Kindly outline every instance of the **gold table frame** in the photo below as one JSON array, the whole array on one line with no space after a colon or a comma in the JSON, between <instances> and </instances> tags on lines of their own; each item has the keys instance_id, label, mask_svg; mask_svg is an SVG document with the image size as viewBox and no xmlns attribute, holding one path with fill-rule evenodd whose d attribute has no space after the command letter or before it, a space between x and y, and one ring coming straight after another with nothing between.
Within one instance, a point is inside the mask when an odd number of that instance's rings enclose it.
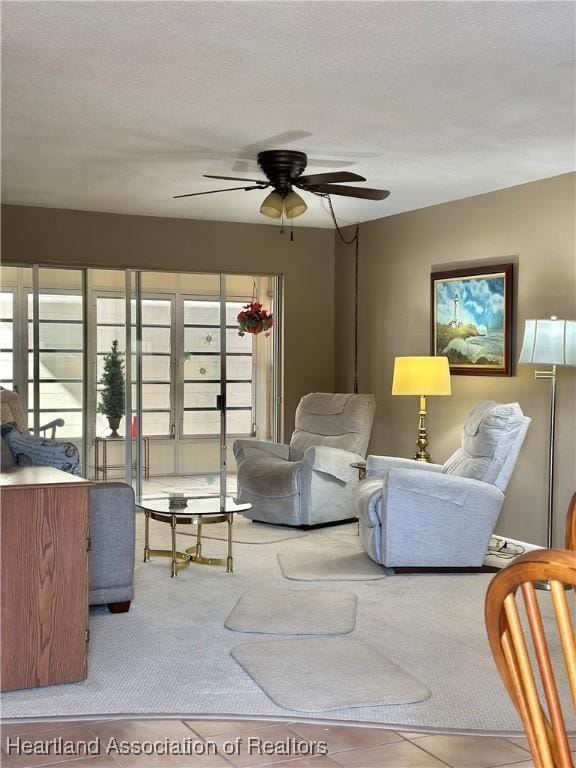
<instances>
[{"instance_id":1,"label":"gold table frame","mask_svg":"<svg viewBox=\"0 0 576 768\"><path fill-rule=\"evenodd\" d=\"M152 556L171 557L171 577L175 577L178 571L188 567L193 562L208 565L221 565L226 566L226 572L233 573L232 532L233 516L235 512L226 512L219 514L203 514L191 513L185 518L179 517L178 512L162 514L144 508L145 518L145 533L144 562L150 562ZM203 557L202 552L202 524L213 524L221 522L228 522L228 550L226 558ZM149 524L150 518L165 523L169 523L171 527L172 550L163 550L151 549L149 545ZM196 536L196 544L184 550L184 552L178 550L176 546L176 532L180 535ZM176 530L178 524L192 524L197 523L197 530L196 534Z\"/></svg>"},{"instance_id":2,"label":"gold table frame","mask_svg":"<svg viewBox=\"0 0 576 768\"><path fill-rule=\"evenodd\" d=\"M233 517L235 513L250 509L252 505L243 503L237 504L237 508L202 512L195 511L192 506L181 508L168 509L164 511L155 510L146 506L146 500L136 504L145 512L145 522L144 562L150 562L152 556L167 557L171 558L171 577L175 577L179 571L187 567L193 562L206 565L225 566L227 573L233 573L233 544L232 535ZM207 557L202 554L202 530L204 525L214 524L227 522L227 556L223 558ZM171 549L154 549L150 547L150 519L170 525L171 529ZM195 544L182 551L177 548L176 535L193 536L196 540ZM197 531L192 533L176 529L179 524L190 525L197 524ZM158 500L150 500L151 504Z\"/></svg>"}]
</instances>

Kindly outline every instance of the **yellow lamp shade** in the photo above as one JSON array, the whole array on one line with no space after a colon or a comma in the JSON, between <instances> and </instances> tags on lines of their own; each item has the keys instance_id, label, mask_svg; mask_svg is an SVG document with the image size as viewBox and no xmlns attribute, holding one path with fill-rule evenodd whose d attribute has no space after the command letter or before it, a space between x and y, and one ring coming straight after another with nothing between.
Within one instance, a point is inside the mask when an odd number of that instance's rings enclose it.
<instances>
[{"instance_id":1,"label":"yellow lamp shade","mask_svg":"<svg viewBox=\"0 0 576 768\"><path fill-rule=\"evenodd\" d=\"M307 206L304 200L295 192L291 191L284 197L284 210L285 214L288 219L293 219L305 213L307 209Z\"/></svg>"},{"instance_id":2,"label":"yellow lamp shade","mask_svg":"<svg viewBox=\"0 0 576 768\"><path fill-rule=\"evenodd\" d=\"M415 395L419 396L434 395L451 395L451 384L448 358L441 356L436 357L430 356L415 356L413 357L396 357L395 362L392 389L392 395Z\"/></svg>"},{"instance_id":3,"label":"yellow lamp shade","mask_svg":"<svg viewBox=\"0 0 576 768\"><path fill-rule=\"evenodd\" d=\"M277 219L281 217L283 209L283 204L284 202L282 197L278 192L274 191L264 199L259 211L264 215L270 218Z\"/></svg>"}]
</instances>

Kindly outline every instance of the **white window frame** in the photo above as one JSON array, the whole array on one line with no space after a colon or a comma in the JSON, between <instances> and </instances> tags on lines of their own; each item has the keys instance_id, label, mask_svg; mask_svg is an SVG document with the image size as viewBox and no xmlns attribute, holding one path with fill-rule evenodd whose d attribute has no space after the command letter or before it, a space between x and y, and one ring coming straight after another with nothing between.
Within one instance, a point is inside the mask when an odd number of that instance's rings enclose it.
<instances>
[{"instance_id":1,"label":"white window frame","mask_svg":"<svg viewBox=\"0 0 576 768\"><path fill-rule=\"evenodd\" d=\"M198 383L194 381L186 382L183 372L183 366L179 362L185 352L184 343L185 330L184 315L184 301L207 301L219 304L221 299L220 295L179 293L178 300L179 321L177 325L178 335L177 342L180 353L178 363L178 379L179 401L177 429L178 439L183 441L208 440L214 440L220 438L220 432L193 434L184 432L184 413L193 409L184 409L184 384L189 383ZM255 410L257 379L256 375L257 365L257 347L253 342L251 355L245 354L251 358L251 377L249 381L251 388L251 428L250 432L238 433L227 432L224 439L250 437L255 435ZM232 295L225 297L224 304L232 303L247 304L252 297ZM218 411L217 408L204 408L200 411ZM228 375L226 362L226 385L231 382ZM226 324L226 330L231 329L237 326ZM220 323L212 326L220 331ZM220 383L220 377L216 380L208 380ZM236 354L227 352L226 357ZM232 410L249 410L248 408L236 409ZM220 352L217 359L221 359ZM189 324L188 327L195 327ZM227 407L227 412L231 411Z\"/></svg>"},{"instance_id":2,"label":"white window frame","mask_svg":"<svg viewBox=\"0 0 576 768\"><path fill-rule=\"evenodd\" d=\"M61 416L65 418L66 413L82 413L82 422L85 429L86 397L86 386L84 380L86 353L85 339L86 339L84 302L86 300L82 284L79 289L60 289L39 287L38 296L49 295L61 296L68 295L79 297L81 301L82 313L82 319L73 321L54 321L80 325L82 330L83 346L81 350L72 350L56 348L47 350L39 349L40 354L44 352L67 353L72 352L82 355L82 364L83 374L80 379L71 378L69 383L79 383L82 387L82 406L77 409L63 408L49 409L38 408L40 422ZM33 338L30 343L29 325L33 320L28 311L30 300L34 295L33 287L22 286L21 324L25 330L22 335L23 343L18 347L22 357L20 364L22 371L24 389L19 391L24 402L27 419L35 409L30 407L28 395L29 386L34 380L34 370L30 371L29 360L29 355L33 353ZM81 433L58 438L58 432L55 437L64 441L79 443L84 439L81 428ZM68 379L55 379L46 380L52 382L64 382ZM81 273L82 268L70 268ZM59 269L59 267L46 267L46 269ZM42 413L46 414L46 420L41 417ZM47 321L39 319L39 324Z\"/></svg>"},{"instance_id":3,"label":"white window frame","mask_svg":"<svg viewBox=\"0 0 576 768\"><path fill-rule=\"evenodd\" d=\"M21 392L18 385L19 377L18 364L19 360L18 345L19 334L16 332L19 325L19 320L18 315L19 311L18 300L18 287L10 284L7 285L3 284L0 287L1 293L12 294L12 318L0 317L1 322L12 322L12 349L2 348L0 352L12 353L12 380L4 379L0 381L0 386L4 387L7 383L11 382L12 389Z\"/></svg>"},{"instance_id":4,"label":"white window frame","mask_svg":"<svg viewBox=\"0 0 576 768\"><path fill-rule=\"evenodd\" d=\"M149 434L143 433L143 437L147 437L152 440L171 440L174 436L175 412L175 346L176 336L175 332L176 294L172 293L151 293L147 292L142 294L142 300L170 301L170 338L171 346L169 367L170 371L170 381L143 381L141 385L152 384L169 385L169 413L168 432L164 434ZM110 298L125 302L126 298L124 291L92 289L92 322L97 334L98 327L105 324L98 323L97 302L99 298ZM96 392L96 398L91 406L94 410L93 417L94 423L96 418L96 405L98 401L98 359L104 353L97 353L97 339L94 345L94 385ZM167 413L166 409L143 409L141 413ZM132 373L132 385L136 384L135 369ZM135 312L132 317L132 327L136 326L136 317ZM143 323L142 327L155 327L154 324ZM127 432L131 429L127 422L125 428ZM126 333L126 327L124 321L124 333ZM135 350L132 350L132 355L135 356ZM135 296L130 297L135 302ZM151 353L156 356L161 353ZM157 326L166 328L167 326Z\"/></svg>"}]
</instances>

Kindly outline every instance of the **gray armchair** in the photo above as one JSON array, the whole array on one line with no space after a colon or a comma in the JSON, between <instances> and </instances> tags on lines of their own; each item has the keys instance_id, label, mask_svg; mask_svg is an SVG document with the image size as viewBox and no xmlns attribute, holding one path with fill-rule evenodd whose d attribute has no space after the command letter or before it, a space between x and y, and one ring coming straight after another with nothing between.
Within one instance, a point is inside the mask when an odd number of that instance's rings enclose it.
<instances>
[{"instance_id":1,"label":"gray armchair","mask_svg":"<svg viewBox=\"0 0 576 768\"><path fill-rule=\"evenodd\" d=\"M353 515L353 492L358 483L358 473L349 464L364 460L369 441L375 410L374 395L313 393L302 398L296 412L296 427L289 445L255 440L235 440L234 451L238 467L238 496L240 501L252 503L252 509L244 514L254 520L277 524L307 527L350 519Z\"/></svg>"},{"instance_id":2,"label":"gray armchair","mask_svg":"<svg viewBox=\"0 0 576 768\"><path fill-rule=\"evenodd\" d=\"M365 550L374 561L391 568L481 567L504 500L504 495L531 420L524 416L517 403L498 404L493 401L481 401L470 411L463 429L461 447L442 465L423 463L412 460L369 455L367 463L367 477L357 488L355 505L360 524L360 535Z\"/></svg>"}]
</instances>

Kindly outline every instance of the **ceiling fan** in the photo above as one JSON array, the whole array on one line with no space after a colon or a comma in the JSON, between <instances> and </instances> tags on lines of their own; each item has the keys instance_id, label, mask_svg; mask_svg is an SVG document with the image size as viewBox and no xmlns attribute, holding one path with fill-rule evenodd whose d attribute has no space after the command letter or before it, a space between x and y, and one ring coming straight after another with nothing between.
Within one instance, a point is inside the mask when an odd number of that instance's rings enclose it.
<instances>
[{"instance_id":1,"label":"ceiling fan","mask_svg":"<svg viewBox=\"0 0 576 768\"><path fill-rule=\"evenodd\" d=\"M205 174L204 177L214 179L250 182L250 186L241 186L204 192L176 195L173 199L238 190L262 190L272 187L273 189L261 204L260 211L263 215L276 219L280 218L283 213L289 220L304 214L308 207L302 197L294 191L294 187L318 195L337 195L372 200L382 200L388 197L391 192L384 190L354 186L338 186L343 182L366 182L365 178L357 174L346 171L337 171L302 176L307 164L307 155L303 152L288 150L267 150L258 153L257 162L266 179L255 179L227 176L221 176Z\"/></svg>"}]
</instances>

